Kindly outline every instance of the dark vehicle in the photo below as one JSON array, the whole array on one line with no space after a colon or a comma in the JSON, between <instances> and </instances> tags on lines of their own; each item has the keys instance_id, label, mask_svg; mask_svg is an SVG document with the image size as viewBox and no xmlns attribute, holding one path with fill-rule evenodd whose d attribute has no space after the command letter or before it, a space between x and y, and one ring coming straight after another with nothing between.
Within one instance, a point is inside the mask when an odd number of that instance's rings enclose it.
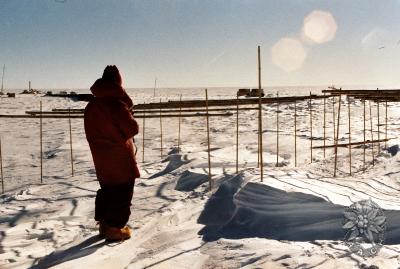
<instances>
[{"instance_id":1,"label":"dark vehicle","mask_svg":"<svg viewBox=\"0 0 400 269\"><path fill-rule=\"evenodd\" d=\"M251 89L251 91L250 96L253 97L259 97L261 94L261 97L264 97L265 96L264 91L265 90L261 89L255 88L256 89Z\"/></svg>"},{"instance_id":2,"label":"dark vehicle","mask_svg":"<svg viewBox=\"0 0 400 269\"><path fill-rule=\"evenodd\" d=\"M237 96L244 96L249 97L251 92L251 91L250 89L242 88L243 89L239 89L237 92Z\"/></svg>"}]
</instances>

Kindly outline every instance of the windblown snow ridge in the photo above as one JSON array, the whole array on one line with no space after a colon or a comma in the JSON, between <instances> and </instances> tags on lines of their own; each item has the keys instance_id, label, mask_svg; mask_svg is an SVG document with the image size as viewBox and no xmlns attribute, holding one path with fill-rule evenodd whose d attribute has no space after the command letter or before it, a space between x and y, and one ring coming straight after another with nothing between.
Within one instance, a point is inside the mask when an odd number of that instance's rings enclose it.
<instances>
[{"instance_id":1,"label":"windblown snow ridge","mask_svg":"<svg viewBox=\"0 0 400 269\"><path fill-rule=\"evenodd\" d=\"M346 231L342 228L344 206L334 204L316 196L299 192L286 192L260 183L250 182L241 187L244 181L242 177L238 176L223 183L206 204L203 211L198 219L198 223L206 225L199 233L205 241L212 241L222 238L235 239L257 237L279 240L300 241L327 240L343 240ZM400 211L386 210L385 214L387 218L387 244L400 244Z\"/></svg>"}]
</instances>

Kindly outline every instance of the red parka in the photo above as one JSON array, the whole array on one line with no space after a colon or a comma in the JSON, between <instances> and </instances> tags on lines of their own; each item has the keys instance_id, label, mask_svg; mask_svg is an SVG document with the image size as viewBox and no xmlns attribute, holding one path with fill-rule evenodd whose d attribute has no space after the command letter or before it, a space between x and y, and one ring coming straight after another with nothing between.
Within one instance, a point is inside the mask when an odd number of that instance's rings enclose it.
<instances>
[{"instance_id":1,"label":"red parka","mask_svg":"<svg viewBox=\"0 0 400 269\"><path fill-rule=\"evenodd\" d=\"M133 102L121 86L103 79L98 79L91 88L91 90L95 98L89 102L85 109L84 122L86 137L90 147L98 180L103 186L131 183L140 176L135 157L135 149L133 137L137 134L139 130L138 125L131 112Z\"/></svg>"}]
</instances>

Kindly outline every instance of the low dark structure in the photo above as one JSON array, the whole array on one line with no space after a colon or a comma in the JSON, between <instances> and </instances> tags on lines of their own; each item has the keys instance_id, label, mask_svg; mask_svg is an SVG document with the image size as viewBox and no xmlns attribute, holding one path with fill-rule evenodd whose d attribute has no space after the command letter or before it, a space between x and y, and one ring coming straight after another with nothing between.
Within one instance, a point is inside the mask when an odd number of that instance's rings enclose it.
<instances>
[{"instance_id":1,"label":"low dark structure","mask_svg":"<svg viewBox=\"0 0 400 269\"><path fill-rule=\"evenodd\" d=\"M250 96L251 91L250 89L242 88L237 91L237 96L246 96L246 97Z\"/></svg>"},{"instance_id":2,"label":"low dark structure","mask_svg":"<svg viewBox=\"0 0 400 269\"><path fill-rule=\"evenodd\" d=\"M265 96L264 91L263 89L253 88L254 89L242 88L237 91L237 96L255 97L259 97L261 94L261 97L263 97Z\"/></svg>"},{"instance_id":3,"label":"low dark structure","mask_svg":"<svg viewBox=\"0 0 400 269\"><path fill-rule=\"evenodd\" d=\"M73 99L75 101L90 101L93 97L93 95L91 94L79 94L74 91L72 91L69 93L66 91L61 91L58 93L52 93L52 91L47 91L45 95L47 97L65 97Z\"/></svg>"}]
</instances>

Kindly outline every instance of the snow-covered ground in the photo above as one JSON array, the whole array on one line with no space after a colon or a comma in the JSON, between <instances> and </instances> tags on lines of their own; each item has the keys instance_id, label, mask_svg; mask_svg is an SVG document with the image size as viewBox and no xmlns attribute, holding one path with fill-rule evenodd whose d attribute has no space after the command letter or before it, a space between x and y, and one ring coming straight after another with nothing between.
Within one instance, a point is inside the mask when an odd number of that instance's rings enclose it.
<instances>
[{"instance_id":1,"label":"snow-covered ground","mask_svg":"<svg viewBox=\"0 0 400 269\"><path fill-rule=\"evenodd\" d=\"M142 160L142 131L136 138L138 156L142 177L136 181L132 212L129 224L133 229L133 238L121 243L107 243L97 237L97 228L94 218L94 199L98 185L89 149L85 138L82 119L72 119L75 176L71 177L68 119L43 119L43 147L44 151L43 184L40 184L39 119L0 119L0 135L2 144L3 170L6 193L0 196L0 268L269 268L377 268L400 268L400 193L398 139L391 140L386 144L391 151L375 149L375 165L372 167L371 146L366 149L367 167L363 172L363 148L355 145L352 152L352 176L349 175L348 148L339 148L337 178L333 177L333 149L327 149L325 159L322 149L313 150L313 163L310 165L310 141L309 112L307 102L299 102L297 122L298 133L297 148L298 166L294 166L294 104L280 104L280 121L278 167L276 167L276 105L263 105L264 181L260 183L260 172L257 167L257 111L241 111L239 133L239 175L235 173L236 116L210 118L213 191L208 190L207 138L205 118L182 118L181 152L177 153L178 118L163 118L163 135L164 157L160 157L160 119L146 119L144 163ZM377 256L365 259L351 253L343 241L345 232L341 227L345 208L354 202L369 198L384 208L387 219L386 243ZM44 111L56 108L84 108L85 102L74 102L67 99L17 95L17 98L0 98L0 114L23 114L27 110L38 110L41 99ZM175 100L182 94L184 99L204 98L204 89L178 89L158 90L154 98L152 89L128 91L135 103ZM323 144L323 100L314 100L313 105L313 145L318 146ZM352 118L351 127L352 141L363 141L362 103L351 100ZM399 104L388 104L388 137L396 138L400 131L396 121L400 108ZM310 88L277 88L266 90L270 95L309 95ZM340 137L343 143L348 140L347 99L342 99ZM233 98L236 88L209 89L210 98ZM332 104L327 102L327 144L333 144ZM377 110L373 103L374 139L377 138ZM385 109L381 106L381 124L384 123ZM380 126L380 137L384 139L384 126ZM320 93L321 88L312 88L312 93Z\"/></svg>"}]
</instances>

